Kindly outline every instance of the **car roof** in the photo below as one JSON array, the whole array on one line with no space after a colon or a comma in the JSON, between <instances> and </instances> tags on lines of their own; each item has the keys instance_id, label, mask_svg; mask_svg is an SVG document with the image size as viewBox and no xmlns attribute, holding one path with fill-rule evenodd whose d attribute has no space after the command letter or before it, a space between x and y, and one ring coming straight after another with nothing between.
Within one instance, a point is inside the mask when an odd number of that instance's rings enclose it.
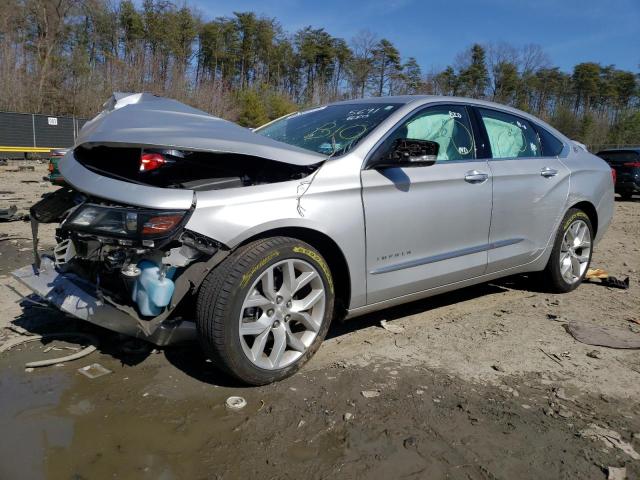
<instances>
[{"instance_id":1,"label":"car roof","mask_svg":"<svg viewBox=\"0 0 640 480\"><path fill-rule=\"evenodd\" d=\"M453 96L429 95L399 95L397 96L367 97L363 98L346 100L331 103L330 105L349 104L393 103L400 104L421 103L442 102L469 103L513 111L522 114L531 115L509 106L490 101L473 98Z\"/></svg>"},{"instance_id":2,"label":"car roof","mask_svg":"<svg viewBox=\"0 0 640 480\"><path fill-rule=\"evenodd\" d=\"M382 103L386 104L393 103L406 105L413 104L419 105L439 102L458 103L472 104L476 106L482 106L497 109L535 120L537 122L544 122L542 119L538 118L527 112L499 103L474 98L451 96L427 95L402 95L400 96L393 96L371 97L334 102L328 105L367 104L372 104Z\"/></svg>"},{"instance_id":3,"label":"car roof","mask_svg":"<svg viewBox=\"0 0 640 480\"><path fill-rule=\"evenodd\" d=\"M418 101L424 99L438 99L438 96L420 95L404 95L400 96L385 96L367 97L355 99L351 99L330 103L333 104L351 104L390 103L395 103L406 104ZM444 98L453 98L451 97L441 97Z\"/></svg>"}]
</instances>

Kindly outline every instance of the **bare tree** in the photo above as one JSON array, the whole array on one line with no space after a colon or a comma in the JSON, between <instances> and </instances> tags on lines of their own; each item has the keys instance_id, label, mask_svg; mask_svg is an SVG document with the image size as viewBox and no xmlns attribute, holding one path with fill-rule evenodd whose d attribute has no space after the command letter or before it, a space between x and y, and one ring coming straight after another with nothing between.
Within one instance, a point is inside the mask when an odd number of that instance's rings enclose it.
<instances>
[{"instance_id":1,"label":"bare tree","mask_svg":"<svg viewBox=\"0 0 640 480\"><path fill-rule=\"evenodd\" d=\"M520 49L518 62L519 70L522 75L526 75L534 73L540 69L549 67L551 63L548 56L539 44L527 44Z\"/></svg>"},{"instance_id":2,"label":"bare tree","mask_svg":"<svg viewBox=\"0 0 640 480\"><path fill-rule=\"evenodd\" d=\"M351 47L353 52L350 72L353 95L355 96L364 97L366 88L373 71L373 64L374 54L378 40L376 35L367 30L361 30L351 41Z\"/></svg>"},{"instance_id":3,"label":"bare tree","mask_svg":"<svg viewBox=\"0 0 640 480\"><path fill-rule=\"evenodd\" d=\"M487 66L490 80L489 87L491 91L491 99L496 100L499 95L499 91L502 80L501 77L506 65L513 65L517 68L519 61L519 52L515 47L505 42L493 42L485 45Z\"/></svg>"}]
</instances>

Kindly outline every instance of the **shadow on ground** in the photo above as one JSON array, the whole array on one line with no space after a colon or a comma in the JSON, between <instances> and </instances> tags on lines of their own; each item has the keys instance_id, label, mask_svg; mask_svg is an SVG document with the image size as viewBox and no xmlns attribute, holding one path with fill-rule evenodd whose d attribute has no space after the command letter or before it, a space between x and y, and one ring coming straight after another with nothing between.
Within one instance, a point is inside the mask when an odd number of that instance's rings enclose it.
<instances>
[{"instance_id":1,"label":"shadow on ground","mask_svg":"<svg viewBox=\"0 0 640 480\"><path fill-rule=\"evenodd\" d=\"M636 203L640 202L640 195L636 195L629 198L623 198L619 196L615 196L615 201L621 203Z\"/></svg>"},{"instance_id":2,"label":"shadow on ground","mask_svg":"<svg viewBox=\"0 0 640 480\"><path fill-rule=\"evenodd\" d=\"M143 363L153 350L154 346L144 341L124 336L82 321L66 316L55 309L38 305L36 297L29 297L22 302L23 314L15 320L14 324L34 334L49 334L53 332L76 332L92 334L99 339L98 351L120 361L123 365L134 366ZM389 308L350 320L333 322L326 339L336 338L363 329L379 325L381 320L390 321L486 296L503 293L509 290L536 291L537 283L524 276L520 275L501 279L495 282L482 284ZM214 385L237 388L246 387L232 377L219 370L213 362L206 358L197 342L163 348L163 352L167 361L176 368L198 381ZM44 344L56 341L54 337L43 340Z\"/></svg>"},{"instance_id":3,"label":"shadow on ground","mask_svg":"<svg viewBox=\"0 0 640 480\"><path fill-rule=\"evenodd\" d=\"M55 333L67 334L72 333L84 333L95 337L99 343L96 347L99 352L112 357L120 361L122 365L133 366L140 364L151 354L154 346L147 342L133 338L124 336L81 320L68 316L56 309L42 304L37 296L31 295L23 299L20 305L23 313L12 322L16 327L20 328L33 335L45 335L48 336L40 341L44 345L61 340L69 343L69 338L63 336L56 338Z\"/></svg>"}]
</instances>

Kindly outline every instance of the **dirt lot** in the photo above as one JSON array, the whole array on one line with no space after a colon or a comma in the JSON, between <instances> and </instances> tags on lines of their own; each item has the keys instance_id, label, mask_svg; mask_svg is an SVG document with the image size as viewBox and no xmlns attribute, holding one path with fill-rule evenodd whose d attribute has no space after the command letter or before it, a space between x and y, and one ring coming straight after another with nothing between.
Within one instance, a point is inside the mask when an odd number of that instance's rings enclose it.
<instances>
[{"instance_id":1,"label":"dirt lot","mask_svg":"<svg viewBox=\"0 0 640 480\"><path fill-rule=\"evenodd\" d=\"M69 354L59 349L47 352L40 341L0 353L0 479L187 478L397 478L510 479L607 478L609 467L624 467L629 480L640 476L640 351L607 349L578 343L562 328L565 321L574 320L627 329L630 337L640 334L640 305L640 200L629 202L617 202L615 221L594 254L593 266L604 268L619 278L631 277L631 289L624 291L587 283L569 295L542 294L526 277L511 278L414 303L332 326L329 337L313 360L294 378L262 388L244 388L218 373L193 345L157 350L67 318L50 309L21 299L27 292L7 275L11 270L31 262L29 223L22 222L0 223L0 343L18 335L5 327L16 324L32 332L84 330L100 338L99 351L81 360L27 372L25 361ZM0 209L12 202L24 208L52 187L40 183L46 167L39 164L35 172L12 172L16 166L0 167ZM93 380L77 373L78 368L96 362L113 372ZM227 409L224 401L232 394L246 398L247 406L236 413ZM43 249L52 247L53 227L42 231ZM384 319L400 333L393 333L379 326ZM58 347L71 345L56 341Z\"/></svg>"}]
</instances>

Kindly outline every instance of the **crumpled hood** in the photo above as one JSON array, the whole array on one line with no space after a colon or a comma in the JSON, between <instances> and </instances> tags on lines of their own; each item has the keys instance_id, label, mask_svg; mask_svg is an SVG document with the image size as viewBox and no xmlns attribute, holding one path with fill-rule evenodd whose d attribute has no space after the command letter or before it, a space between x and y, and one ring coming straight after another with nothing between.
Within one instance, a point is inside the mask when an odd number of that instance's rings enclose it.
<instances>
[{"instance_id":1,"label":"crumpled hood","mask_svg":"<svg viewBox=\"0 0 640 480\"><path fill-rule=\"evenodd\" d=\"M76 141L76 147L85 144L121 146L133 145L138 146L160 147L248 155L301 166L313 165L325 160L326 156L273 140L255 133L250 130L181 103L177 101L145 93L133 94L115 93L104 105L105 109L93 119L85 124L81 130Z\"/></svg>"}]
</instances>

